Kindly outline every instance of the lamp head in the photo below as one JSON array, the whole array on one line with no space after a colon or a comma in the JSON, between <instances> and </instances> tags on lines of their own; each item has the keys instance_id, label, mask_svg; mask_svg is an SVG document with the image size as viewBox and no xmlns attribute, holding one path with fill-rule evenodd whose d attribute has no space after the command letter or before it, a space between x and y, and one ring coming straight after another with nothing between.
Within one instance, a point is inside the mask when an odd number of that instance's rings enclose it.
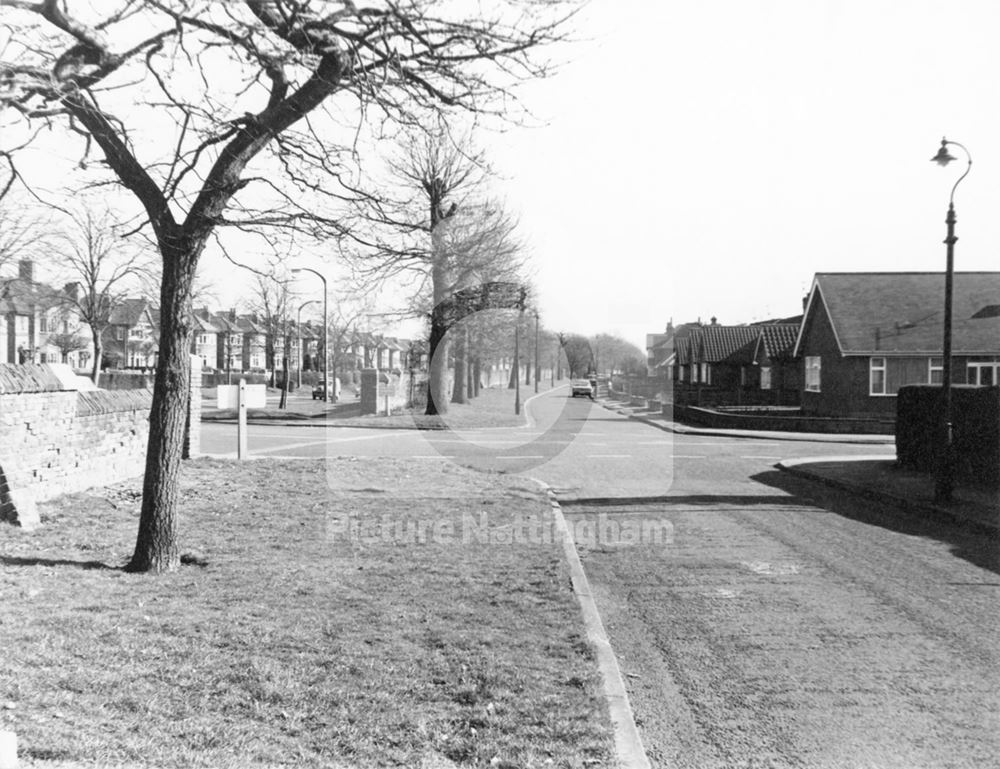
<instances>
[{"instance_id":1,"label":"lamp head","mask_svg":"<svg viewBox=\"0 0 1000 769\"><path fill-rule=\"evenodd\" d=\"M948 152L947 146L948 142L944 137L941 142L941 146L935 156L931 158L931 162L935 162L942 166L945 166L952 161L956 160L956 158Z\"/></svg>"}]
</instances>

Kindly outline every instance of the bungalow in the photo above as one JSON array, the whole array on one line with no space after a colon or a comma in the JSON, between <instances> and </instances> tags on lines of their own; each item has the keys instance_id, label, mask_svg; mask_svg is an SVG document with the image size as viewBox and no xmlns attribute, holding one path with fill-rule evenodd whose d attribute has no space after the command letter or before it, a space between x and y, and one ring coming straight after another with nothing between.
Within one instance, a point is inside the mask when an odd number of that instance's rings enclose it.
<instances>
[{"instance_id":1,"label":"bungalow","mask_svg":"<svg viewBox=\"0 0 1000 769\"><path fill-rule=\"evenodd\" d=\"M793 352L801 361L803 379L802 408L805 413L828 416L883 417L895 415L895 395L906 384L938 384L942 382L943 319L945 274L941 273L900 272L892 273L816 273L807 301L805 315ZM953 384L996 385L1000 374L1000 272L973 272L954 275L952 346L952 380Z\"/></svg>"},{"instance_id":2,"label":"bungalow","mask_svg":"<svg viewBox=\"0 0 1000 769\"><path fill-rule=\"evenodd\" d=\"M723 326L713 318L710 325L685 324L677 328L672 339L673 352L665 357L660 367L669 368L675 403L709 405L794 405L798 400L798 379L792 353L799 325L798 317L737 326ZM662 343L656 348L661 356L665 349Z\"/></svg>"}]
</instances>

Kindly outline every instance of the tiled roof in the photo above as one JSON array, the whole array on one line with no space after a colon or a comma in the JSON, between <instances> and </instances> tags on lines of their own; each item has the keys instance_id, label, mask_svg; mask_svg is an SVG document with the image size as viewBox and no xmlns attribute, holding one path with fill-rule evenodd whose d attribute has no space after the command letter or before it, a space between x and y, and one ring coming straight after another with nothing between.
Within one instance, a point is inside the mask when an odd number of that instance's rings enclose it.
<instances>
[{"instance_id":1,"label":"tiled roof","mask_svg":"<svg viewBox=\"0 0 1000 769\"><path fill-rule=\"evenodd\" d=\"M145 298L133 298L124 300L113 309L110 316L110 325L135 326L144 313L150 308L149 303Z\"/></svg>"},{"instance_id":2,"label":"tiled roof","mask_svg":"<svg viewBox=\"0 0 1000 769\"><path fill-rule=\"evenodd\" d=\"M843 354L867 354L872 352L923 353L941 351L943 343L944 273L899 272L895 273L817 273L810 297L810 313L825 305ZM1000 302L1000 272L969 272L954 274L953 311L953 354L1000 354L1000 319L983 310Z\"/></svg>"},{"instance_id":3,"label":"tiled roof","mask_svg":"<svg viewBox=\"0 0 1000 769\"><path fill-rule=\"evenodd\" d=\"M752 326L731 326L711 325L695 330L691 336L693 343L700 348L698 352L700 362L719 363L724 361L728 363L753 363L756 342L760 336L760 328Z\"/></svg>"},{"instance_id":4,"label":"tiled roof","mask_svg":"<svg viewBox=\"0 0 1000 769\"><path fill-rule=\"evenodd\" d=\"M763 351L767 358L771 359L792 357L800 325L799 323L776 323L758 326L762 332L763 346Z\"/></svg>"}]
</instances>

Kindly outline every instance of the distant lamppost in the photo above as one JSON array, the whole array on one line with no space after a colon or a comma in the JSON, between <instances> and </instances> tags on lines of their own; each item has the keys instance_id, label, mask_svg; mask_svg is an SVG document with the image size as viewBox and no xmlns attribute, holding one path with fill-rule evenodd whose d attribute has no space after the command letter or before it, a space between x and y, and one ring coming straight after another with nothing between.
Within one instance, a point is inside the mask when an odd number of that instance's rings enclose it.
<instances>
[{"instance_id":1,"label":"distant lamppost","mask_svg":"<svg viewBox=\"0 0 1000 769\"><path fill-rule=\"evenodd\" d=\"M539 338L539 314L537 308L534 310L535 328L535 359L534 364L535 368L534 377L534 392L539 393L539 385L540 373L539 369L540 363Z\"/></svg>"},{"instance_id":2,"label":"distant lamppost","mask_svg":"<svg viewBox=\"0 0 1000 769\"><path fill-rule=\"evenodd\" d=\"M309 268L292 268L291 273L310 272L319 277L323 285L323 319L324 341L323 355L324 395L324 401L331 402L331 392L334 391L334 384L330 374L328 366L329 362L329 341L328 310L327 297L328 299L327 282L326 277L316 270Z\"/></svg>"},{"instance_id":3,"label":"distant lamppost","mask_svg":"<svg viewBox=\"0 0 1000 769\"><path fill-rule=\"evenodd\" d=\"M962 144L943 138L938 153L930 160L944 166L957 159L948 152L948 145L959 147L967 158L967 168L952 187L947 215L946 257L942 373L943 395L941 437L943 444L938 463L934 497L939 501L950 501L954 486L954 461L952 405L952 321L954 262L955 226L956 220L954 198L956 187L970 173L972 162L971 155Z\"/></svg>"},{"instance_id":4,"label":"distant lamppost","mask_svg":"<svg viewBox=\"0 0 1000 769\"><path fill-rule=\"evenodd\" d=\"M317 303L319 300L310 300L301 304L298 309L297 314L296 328L297 344L298 374L298 387L301 391L302 383L302 346L301 323L301 315L302 309L311 304Z\"/></svg>"}]
</instances>

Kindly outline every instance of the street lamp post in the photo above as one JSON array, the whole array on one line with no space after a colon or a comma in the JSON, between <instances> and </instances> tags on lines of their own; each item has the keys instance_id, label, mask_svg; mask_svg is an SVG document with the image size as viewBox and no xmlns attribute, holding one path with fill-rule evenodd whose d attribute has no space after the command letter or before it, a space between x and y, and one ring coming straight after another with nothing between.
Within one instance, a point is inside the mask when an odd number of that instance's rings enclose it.
<instances>
[{"instance_id":1,"label":"street lamp post","mask_svg":"<svg viewBox=\"0 0 1000 769\"><path fill-rule=\"evenodd\" d=\"M954 485L954 455L952 409L952 322L954 263L955 225L956 221L954 198L956 187L970 173L972 162L971 155L962 144L943 138L938 152L931 160L943 166L957 159L948 152L948 145L959 147L967 157L967 168L952 187L946 219L947 228L946 249L945 293L943 327L942 373L943 383L941 439L943 444L938 463L935 487L935 499L939 501L951 501Z\"/></svg>"},{"instance_id":2,"label":"street lamp post","mask_svg":"<svg viewBox=\"0 0 1000 769\"><path fill-rule=\"evenodd\" d=\"M310 272L319 277L323 285L323 323L324 337L323 360L323 375L325 383L324 392L324 401L328 402L332 401L330 393L334 388L334 382L330 376L329 367L329 338L328 315L328 300L327 282L326 277L316 270L309 268L292 268L291 273Z\"/></svg>"},{"instance_id":3,"label":"street lamp post","mask_svg":"<svg viewBox=\"0 0 1000 769\"><path fill-rule=\"evenodd\" d=\"M301 390L302 384L302 351L301 320L301 315L302 309L309 305L317 302L319 300L310 300L301 304L298 309L297 314L296 328L297 344L298 373L297 382L299 390Z\"/></svg>"},{"instance_id":4,"label":"street lamp post","mask_svg":"<svg viewBox=\"0 0 1000 769\"><path fill-rule=\"evenodd\" d=\"M534 312L535 326L535 359L534 363L535 367L534 378L534 392L539 393L539 385L540 373L539 369L540 363L539 338L539 314L536 308Z\"/></svg>"}]
</instances>

